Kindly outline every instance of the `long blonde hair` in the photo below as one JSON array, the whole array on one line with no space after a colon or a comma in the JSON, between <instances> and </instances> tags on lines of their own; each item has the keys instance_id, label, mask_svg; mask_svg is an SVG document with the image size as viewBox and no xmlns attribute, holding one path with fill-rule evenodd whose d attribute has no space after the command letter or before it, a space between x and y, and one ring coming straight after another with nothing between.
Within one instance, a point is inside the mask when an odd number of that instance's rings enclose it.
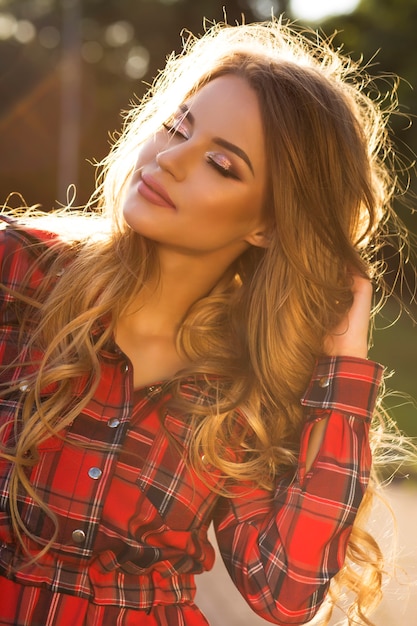
<instances>
[{"instance_id":1,"label":"long blonde hair","mask_svg":"<svg viewBox=\"0 0 417 626\"><path fill-rule=\"evenodd\" d=\"M93 237L54 246L45 254L50 276L55 276L65 257L67 272L52 286L47 279L32 298L22 297L23 332L30 330L29 348L44 353L22 404L23 429L15 449L3 454L14 461L11 501L14 528L19 537L24 530L17 509L17 492L22 485L53 519L28 482L24 468L36 462L38 444L73 421L92 396L100 376L98 351L112 337L118 316L139 293L157 262L152 243L129 229L122 218L121 210L125 187L134 168L138 145L148 139L188 96L218 76L231 73L243 76L257 93L265 131L268 172L267 214L269 243L268 249L248 249L210 295L194 304L186 316L178 333L178 347L193 364L187 373L204 375L215 399L212 406L185 406L195 431L189 461L203 475L201 456L231 479L248 479L271 490L274 476L294 468L304 417L300 402L316 360L322 353L323 339L352 304L350 273L356 271L380 281L377 251L393 217L391 201L396 183L391 174L391 150L386 131L388 113L366 94L371 81L359 68L321 41L310 39L277 19L267 23L237 26L215 25L201 39L187 36L182 55L169 57L166 67L143 100L126 114L123 132L101 165L96 190L88 207L101 216L93 223L109 232L97 240ZM351 536L346 564L336 580L352 589L356 597L351 614L370 624L365 614L381 587L382 559L377 545L358 522ZM85 395L74 402L74 385L82 376L87 381ZM39 391L54 382L57 390L42 404ZM245 418L241 430L235 428L236 406ZM364 518L372 496L369 488L360 516ZM235 446L238 459L231 460L223 451ZM95 330L105 319L104 330L98 342Z\"/></svg>"}]
</instances>

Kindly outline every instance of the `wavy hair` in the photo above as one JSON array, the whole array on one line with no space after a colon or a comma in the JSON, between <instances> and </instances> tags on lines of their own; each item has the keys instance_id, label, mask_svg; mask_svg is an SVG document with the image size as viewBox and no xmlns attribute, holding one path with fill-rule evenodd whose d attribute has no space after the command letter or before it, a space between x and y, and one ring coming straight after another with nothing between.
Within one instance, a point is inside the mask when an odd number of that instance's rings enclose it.
<instances>
[{"instance_id":1,"label":"wavy hair","mask_svg":"<svg viewBox=\"0 0 417 626\"><path fill-rule=\"evenodd\" d=\"M314 40L278 19L267 23L237 26L213 25L201 39L187 34L182 54L170 57L147 95L125 115L123 131L99 169L96 189L87 208L98 217L82 217L96 230L105 229L103 237L74 238L70 245L57 244L46 255L52 277L65 254L70 262L64 276L52 287L48 278L31 299L21 297L23 328L31 329L30 348L44 352L22 406L24 427L14 450L3 455L14 461L11 502L14 529L19 537L25 531L17 509L17 493L22 486L54 518L31 487L24 470L36 461L38 443L67 426L92 397L100 375L98 351L113 335L117 319L142 289L156 264L153 244L128 228L121 212L125 188L135 166L138 146L152 136L186 98L220 75L232 74L244 77L258 96L266 142L268 184L266 206L269 247L246 251L209 295L195 303L184 318L177 337L178 348L192 364L186 373L204 375L215 399L211 406L182 406L190 416L194 431L189 462L203 475L201 456L231 479L251 480L271 490L275 474L294 469L304 417L299 400L306 387L316 359L322 354L324 338L352 305L351 272L369 276L383 289L383 278L377 252L386 235L395 231L400 242L404 236L391 207L396 182L393 176L393 156L387 132L388 115L395 107L395 98L385 106L367 94L376 90L365 72L315 35ZM380 593L383 563L379 547L363 526L377 481L374 474L350 539L346 563L333 584L347 587L355 594L348 623L372 624L365 615ZM372 435L375 455L382 440L380 421L376 419ZM74 401L74 386L81 376L86 382L86 394ZM41 401L40 390L54 382L56 389L46 402ZM244 428L236 430L236 408L244 418ZM98 342L95 330L105 319L106 325ZM233 447L239 452L233 459L223 453ZM63 231L65 220L56 219L55 227ZM182 374L173 383L180 388ZM78 219L70 212L70 221Z\"/></svg>"}]
</instances>

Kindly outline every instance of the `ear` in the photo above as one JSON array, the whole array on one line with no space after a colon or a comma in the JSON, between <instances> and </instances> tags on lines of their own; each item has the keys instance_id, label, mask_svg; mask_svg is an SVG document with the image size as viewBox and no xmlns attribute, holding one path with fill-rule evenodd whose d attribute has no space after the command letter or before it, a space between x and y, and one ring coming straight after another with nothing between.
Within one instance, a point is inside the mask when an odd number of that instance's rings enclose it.
<instances>
[{"instance_id":1,"label":"ear","mask_svg":"<svg viewBox=\"0 0 417 626\"><path fill-rule=\"evenodd\" d=\"M251 245L257 247L268 248L270 244L270 238L268 234L265 230L257 230L245 236L245 241Z\"/></svg>"}]
</instances>

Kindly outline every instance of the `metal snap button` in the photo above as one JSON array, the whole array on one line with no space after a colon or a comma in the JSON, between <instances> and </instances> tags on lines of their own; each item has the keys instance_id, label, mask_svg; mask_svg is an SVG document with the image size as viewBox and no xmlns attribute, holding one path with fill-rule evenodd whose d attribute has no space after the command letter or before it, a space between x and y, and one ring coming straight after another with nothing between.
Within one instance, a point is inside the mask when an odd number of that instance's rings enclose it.
<instances>
[{"instance_id":1,"label":"metal snap button","mask_svg":"<svg viewBox=\"0 0 417 626\"><path fill-rule=\"evenodd\" d=\"M91 467L88 471L88 473L89 477L95 480L99 479L102 475L102 471L97 467Z\"/></svg>"},{"instance_id":2,"label":"metal snap button","mask_svg":"<svg viewBox=\"0 0 417 626\"><path fill-rule=\"evenodd\" d=\"M161 389L161 386L159 385L151 385L147 387L147 390L148 394L152 396L157 394L160 393Z\"/></svg>"},{"instance_id":3,"label":"metal snap button","mask_svg":"<svg viewBox=\"0 0 417 626\"><path fill-rule=\"evenodd\" d=\"M73 542L77 544L81 544L85 542L86 536L84 531L80 529L77 529L72 532L72 536Z\"/></svg>"},{"instance_id":4,"label":"metal snap button","mask_svg":"<svg viewBox=\"0 0 417 626\"><path fill-rule=\"evenodd\" d=\"M326 376L324 376L319 379L318 383L321 388L325 388L329 387L330 383L330 378Z\"/></svg>"}]
</instances>

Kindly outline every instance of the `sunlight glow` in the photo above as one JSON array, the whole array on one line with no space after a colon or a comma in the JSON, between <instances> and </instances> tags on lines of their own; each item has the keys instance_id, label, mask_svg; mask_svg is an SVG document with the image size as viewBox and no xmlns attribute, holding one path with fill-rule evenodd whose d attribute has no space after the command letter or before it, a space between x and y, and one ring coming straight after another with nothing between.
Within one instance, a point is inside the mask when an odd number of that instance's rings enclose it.
<instances>
[{"instance_id":1,"label":"sunlight glow","mask_svg":"<svg viewBox=\"0 0 417 626\"><path fill-rule=\"evenodd\" d=\"M314 21L319 21L329 16L341 14L347 14L353 11L359 3L359 0L338 0L335 3L335 0L291 0L291 9L292 13L296 18Z\"/></svg>"}]
</instances>

